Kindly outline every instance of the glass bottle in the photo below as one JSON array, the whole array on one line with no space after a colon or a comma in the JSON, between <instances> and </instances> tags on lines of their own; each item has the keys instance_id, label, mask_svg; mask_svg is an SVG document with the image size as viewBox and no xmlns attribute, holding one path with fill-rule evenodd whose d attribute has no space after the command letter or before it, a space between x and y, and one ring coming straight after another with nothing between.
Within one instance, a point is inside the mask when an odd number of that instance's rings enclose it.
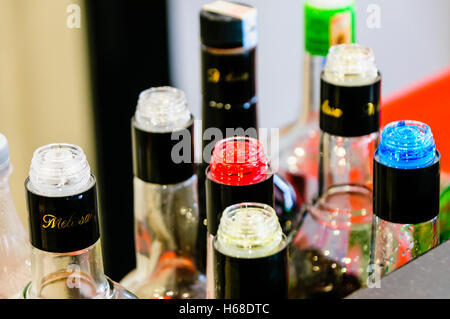
<instances>
[{"instance_id":1,"label":"glass bottle","mask_svg":"<svg viewBox=\"0 0 450 319\"><path fill-rule=\"evenodd\" d=\"M374 54L370 48L359 44L344 44L331 47L327 59L321 80L320 139L319 178L319 196L332 185L351 184L363 185L372 188L373 170L372 162L373 154L378 144L380 120L379 116L381 93L381 76L376 67Z\"/></svg>"},{"instance_id":2,"label":"glass bottle","mask_svg":"<svg viewBox=\"0 0 450 319\"><path fill-rule=\"evenodd\" d=\"M381 276L387 275L396 269L439 244L439 219L440 155L436 148L433 136L430 127L423 123L415 121L398 121L387 124L383 130L380 144L374 156L374 211L371 260L375 271L379 272Z\"/></svg>"},{"instance_id":3,"label":"glass bottle","mask_svg":"<svg viewBox=\"0 0 450 319\"><path fill-rule=\"evenodd\" d=\"M70 144L50 144L38 148L34 153L30 168L29 176L25 182L29 217L30 233L32 249L31 262L32 275L30 283L25 287L22 298L29 299L132 299L137 298L121 286L105 276L103 269L97 205L96 182L82 149L78 146Z\"/></svg>"},{"instance_id":4,"label":"glass bottle","mask_svg":"<svg viewBox=\"0 0 450 319\"><path fill-rule=\"evenodd\" d=\"M318 199L312 204L306 205L304 215L300 227L291 240L289 251L290 257L290 271L289 298L342 298L366 284L368 276L372 220L372 191L364 186L352 185L339 185L331 187Z\"/></svg>"},{"instance_id":5,"label":"glass bottle","mask_svg":"<svg viewBox=\"0 0 450 319\"><path fill-rule=\"evenodd\" d=\"M353 43L355 39L355 0L306 0L304 4L304 26L305 48L303 66L303 81L301 111L300 115L296 122L282 129L280 139L280 167L281 173L295 188L299 205L310 202L318 193L318 185L319 141L320 137L319 122L320 96L320 83L321 73L326 61L326 56L330 46L345 43Z\"/></svg>"},{"instance_id":6,"label":"glass bottle","mask_svg":"<svg viewBox=\"0 0 450 319\"><path fill-rule=\"evenodd\" d=\"M216 142L225 138L235 136L260 137L257 116L258 109L257 104L256 70L257 48L258 41L257 10L252 6L225 1L214 1L203 6L200 15L201 50L202 104L202 161L198 166L199 213L201 224L199 231L199 238L206 238L206 213L205 172L210 160L211 154ZM282 225L283 230L287 233L294 227L299 212L295 191L289 183L278 175L274 177L275 196L275 209ZM206 261L206 246L204 241L199 241L199 256L198 262L200 270L205 271Z\"/></svg>"},{"instance_id":7,"label":"glass bottle","mask_svg":"<svg viewBox=\"0 0 450 319\"><path fill-rule=\"evenodd\" d=\"M7 298L15 298L29 281L31 276L30 257L30 249L28 235L20 220L15 208L9 186L9 178L12 172L12 168L10 164L9 148L7 138L2 134L0 134L0 299Z\"/></svg>"},{"instance_id":8,"label":"glass bottle","mask_svg":"<svg viewBox=\"0 0 450 319\"><path fill-rule=\"evenodd\" d=\"M214 242L214 270L215 296L220 299L287 298L288 286L288 257L286 237L283 233L275 211L271 206L258 203L240 203L226 208L222 215Z\"/></svg>"},{"instance_id":9,"label":"glass bottle","mask_svg":"<svg viewBox=\"0 0 450 319\"><path fill-rule=\"evenodd\" d=\"M194 174L193 145L193 129L194 119L188 108L184 91L169 87L150 88L140 94L135 115L132 120L134 171L134 213L135 217L136 269L124 277L121 283L141 298L204 298L206 294L205 276L198 271L195 263L198 227L199 223L197 201L197 178Z\"/></svg>"}]
</instances>

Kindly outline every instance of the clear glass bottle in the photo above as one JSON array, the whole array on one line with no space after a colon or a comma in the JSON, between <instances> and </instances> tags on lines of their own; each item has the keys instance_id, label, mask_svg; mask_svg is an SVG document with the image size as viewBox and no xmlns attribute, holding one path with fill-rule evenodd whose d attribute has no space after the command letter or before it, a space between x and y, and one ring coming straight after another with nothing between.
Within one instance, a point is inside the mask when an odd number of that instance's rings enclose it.
<instances>
[{"instance_id":1,"label":"clear glass bottle","mask_svg":"<svg viewBox=\"0 0 450 319\"><path fill-rule=\"evenodd\" d=\"M305 33L305 48L303 66L303 81L301 111L300 115L296 122L282 129L280 139L280 165L281 173L295 188L299 205L310 202L317 194L318 190L319 137L320 81L322 69L325 65L327 52L330 46L343 43L351 43L355 41L355 0L306 0L304 5Z\"/></svg>"},{"instance_id":2,"label":"clear glass bottle","mask_svg":"<svg viewBox=\"0 0 450 319\"><path fill-rule=\"evenodd\" d=\"M378 271L382 276L386 275L439 244L439 187L440 155L436 148L430 126L416 121L398 121L387 124L383 130L380 144L374 156L374 212L371 260L373 271Z\"/></svg>"},{"instance_id":3,"label":"clear glass bottle","mask_svg":"<svg viewBox=\"0 0 450 319\"><path fill-rule=\"evenodd\" d=\"M379 114L381 94L381 77L376 67L374 54L370 48L357 44L341 44L330 48L325 67L322 75L321 86L320 135L319 180L319 196L333 185L354 184L363 185L372 189L373 163L373 154L378 144L379 132Z\"/></svg>"},{"instance_id":4,"label":"clear glass bottle","mask_svg":"<svg viewBox=\"0 0 450 319\"><path fill-rule=\"evenodd\" d=\"M0 134L0 299L7 298L14 298L29 281L31 276L30 257L30 247L27 233L17 214L10 190L9 185L9 178L12 172L12 168L10 164L9 148L7 138L2 134Z\"/></svg>"},{"instance_id":5,"label":"clear glass bottle","mask_svg":"<svg viewBox=\"0 0 450 319\"><path fill-rule=\"evenodd\" d=\"M96 183L94 175L90 173L90 168L86 158L81 148L71 144L50 144L38 148L34 153L30 168L30 174L26 181L26 189L32 250L31 266L32 270L31 281L24 289L22 297L28 299L134 299L137 297L104 275L103 268L97 206Z\"/></svg>"},{"instance_id":6,"label":"clear glass bottle","mask_svg":"<svg viewBox=\"0 0 450 319\"><path fill-rule=\"evenodd\" d=\"M314 204L307 204L301 225L291 240L289 251L290 257L290 271L289 298L342 298L365 285L368 277L372 220L372 191L364 186L352 185L340 185L329 188Z\"/></svg>"},{"instance_id":7,"label":"clear glass bottle","mask_svg":"<svg viewBox=\"0 0 450 319\"><path fill-rule=\"evenodd\" d=\"M140 95L135 115L132 121L134 169L134 200L135 232L137 268L124 277L121 283L141 298L161 298L165 299L178 298L204 298L206 294L206 277L198 271L195 262L199 223L197 197L197 178L194 174L193 147L192 138L194 120L188 108L184 91L169 87L159 87L143 91ZM180 154L174 151L180 144L183 150Z\"/></svg>"}]
</instances>

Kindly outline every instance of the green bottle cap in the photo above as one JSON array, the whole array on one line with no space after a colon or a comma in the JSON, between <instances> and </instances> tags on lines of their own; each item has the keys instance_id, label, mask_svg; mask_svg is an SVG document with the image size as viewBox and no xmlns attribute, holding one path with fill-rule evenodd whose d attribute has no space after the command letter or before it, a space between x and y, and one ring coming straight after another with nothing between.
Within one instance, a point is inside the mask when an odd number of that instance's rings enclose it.
<instances>
[{"instance_id":1,"label":"green bottle cap","mask_svg":"<svg viewBox=\"0 0 450 319\"><path fill-rule=\"evenodd\" d=\"M312 55L321 56L326 56L330 47L337 44L350 43L355 43L355 0L306 0L304 7L305 31L305 50Z\"/></svg>"}]
</instances>

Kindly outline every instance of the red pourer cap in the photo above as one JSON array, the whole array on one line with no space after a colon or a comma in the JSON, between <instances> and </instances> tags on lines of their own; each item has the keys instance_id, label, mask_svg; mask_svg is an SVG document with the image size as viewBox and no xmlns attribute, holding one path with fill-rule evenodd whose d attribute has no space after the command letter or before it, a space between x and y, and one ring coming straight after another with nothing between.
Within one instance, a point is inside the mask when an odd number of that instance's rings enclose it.
<instances>
[{"instance_id":1,"label":"red pourer cap","mask_svg":"<svg viewBox=\"0 0 450 319\"><path fill-rule=\"evenodd\" d=\"M248 137L231 137L217 142L213 151L210 164L210 177L216 182L233 186L248 185L257 183L266 179L269 168L269 163L262 145L260 141L256 139Z\"/></svg>"}]
</instances>

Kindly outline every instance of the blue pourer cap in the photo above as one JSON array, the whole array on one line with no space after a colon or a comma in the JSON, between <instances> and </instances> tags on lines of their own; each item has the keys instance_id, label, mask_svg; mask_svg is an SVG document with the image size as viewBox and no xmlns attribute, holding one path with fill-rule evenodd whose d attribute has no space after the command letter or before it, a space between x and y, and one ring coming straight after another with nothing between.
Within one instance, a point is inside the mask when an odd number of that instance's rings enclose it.
<instances>
[{"instance_id":1,"label":"blue pourer cap","mask_svg":"<svg viewBox=\"0 0 450 319\"><path fill-rule=\"evenodd\" d=\"M380 143L376 155L379 162L387 166L395 168L410 169L426 167L433 164L437 156L433 135L429 126L417 121L404 120L390 123L383 130Z\"/></svg>"},{"instance_id":2,"label":"blue pourer cap","mask_svg":"<svg viewBox=\"0 0 450 319\"><path fill-rule=\"evenodd\" d=\"M416 224L428 221L438 216L439 208L440 160L440 155L436 148L433 136L429 126L420 122L407 120L389 123L383 130L380 143L374 157L374 200L373 211L375 215L384 220L391 222L403 224Z\"/></svg>"},{"instance_id":3,"label":"blue pourer cap","mask_svg":"<svg viewBox=\"0 0 450 319\"><path fill-rule=\"evenodd\" d=\"M0 175L2 175L9 170L10 165L9 164L10 159L9 154L9 149L8 142L6 138L3 134L0 133Z\"/></svg>"}]
</instances>

